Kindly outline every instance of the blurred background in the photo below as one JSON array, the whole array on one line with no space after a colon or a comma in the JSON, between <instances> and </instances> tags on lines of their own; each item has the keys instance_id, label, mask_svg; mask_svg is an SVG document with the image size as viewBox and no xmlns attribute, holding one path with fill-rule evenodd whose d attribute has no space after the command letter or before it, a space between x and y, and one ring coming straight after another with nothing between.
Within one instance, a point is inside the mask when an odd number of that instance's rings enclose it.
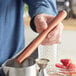
<instances>
[{"instance_id":1,"label":"blurred background","mask_svg":"<svg viewBox=\"0 0 76 76\"><path fill-rule=\"evenodd\" d=\"M59 11L63 9L67 11L68 15L67 16L63 22L64 26L64 31L63 31L61 44L58 44L58 49L57 47L58 53L58 61L63 58L64 60L64 58L68 58L72 59L73 62L76 63L76 0L57 0L56 4L57 2L57 10ZM30 19L28 12L28 7L26 4L24 8L25 12L24 10L24 17L23 15L24 19L24 22L26 30L25 29L26 37L26 47L38 34L34 32L31 30L29 25ZM47 52L46 50L45 53Z\"/></svg>"}]
</instances>

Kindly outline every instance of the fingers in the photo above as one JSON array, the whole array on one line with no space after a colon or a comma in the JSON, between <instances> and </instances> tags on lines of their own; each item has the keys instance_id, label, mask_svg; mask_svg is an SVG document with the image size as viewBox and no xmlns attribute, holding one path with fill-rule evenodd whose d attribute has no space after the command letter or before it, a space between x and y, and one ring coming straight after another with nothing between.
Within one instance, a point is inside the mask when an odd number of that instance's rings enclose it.
<instances>
[{"instance_id":1,"label":"fingers","mask_svg":"<svg viewBox=\"0 0 76 76\"><path fill-rule=\"evenodd\" d=\"M59 34L61 35L63 30L63 28L64 28L62 23L59 23L48 35L49 39L51 36L55 36Z\"/></svg>"},{"instance_id":2,"label":"fingers","mask_svg":"<svg viewBox=\"0 0 76 76\"><path fill-rule=\"evenodd\" d=\"M48 38L51 38L49 39L56 37L57 35L60 39L62 34L63 28L64 28L62 23L61 23L59 24L58 24L56 28L52 29L54 30L52 31L48 34Z\"/></svg>"},{"instance_id":3,"label":"fingers","mask_svg":"<svg viewBox=\"0 0 76 76\"><path fill-rule=\"evenodd\" d=\"M50 38L45 38L43 42L40 44L45 45L51 45L60 43L60 37L59 36L55 37L53 39L53 36L50 40Z\"/></svg>"},{"instance_id":4,"label":"fingers","mask_svg":"<svg viewBox=\"0 0 76 76\"><path fill-rule=\"evenodd\" d=\"M49 16L45 19L48 19L46 21L49 26L49 22L50 24L51 22L54 18L54 16Z\"/></svg>"},{"instance_id":5,"label":"fingers","mask_svg":"<svg viewBox=\"0 0 76 76\"><path fill-rule=\"evenodd\" d=\"M58 26L51 31L47 36L42 43L42 45L49 45L61 43L61 37L63 29L63 24L61 23L59 24L58 25Z\"/></svg>"}]
</instances>

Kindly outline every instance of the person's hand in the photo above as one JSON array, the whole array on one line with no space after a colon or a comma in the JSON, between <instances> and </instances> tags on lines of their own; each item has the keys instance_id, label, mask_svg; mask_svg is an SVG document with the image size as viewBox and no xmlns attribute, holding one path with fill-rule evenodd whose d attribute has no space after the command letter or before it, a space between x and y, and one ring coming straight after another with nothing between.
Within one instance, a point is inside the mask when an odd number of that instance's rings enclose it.
<instances>
[{"instance_id":1,"label":"person's hand","mask_svg":"<svg viewBox=\"0 0 76 76\"><path fill-rule=\"evenodd\" d=\"M43 41L41 44L44 45L51 45L56 43L56 44L61 42L61 37L63 29L63 24L61 22L51 31L50 32L47 36ZM40 14L36 16L35 17L34 22L36 27L36 31L39 33L40 33L47 28L49 23L51 22L54 17L54 16L49 15L45 14Z\"/></svg>"}]
</instances>

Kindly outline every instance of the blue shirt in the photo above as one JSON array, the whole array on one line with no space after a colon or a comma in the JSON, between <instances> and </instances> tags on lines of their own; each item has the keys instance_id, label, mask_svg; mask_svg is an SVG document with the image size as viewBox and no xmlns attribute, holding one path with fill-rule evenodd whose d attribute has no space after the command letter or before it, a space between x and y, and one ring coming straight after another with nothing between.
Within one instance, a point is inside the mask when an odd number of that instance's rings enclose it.
<instances>
[{"instance_id":1,"label":"blue shirt","mask_svg":"<svg viewBox=\"0 0 76 76\"><path fill-rule=\"evenodd\" d=\"M56 15L57 11L56 10L56 1L54 0L0 0L0 65L8 59L12 57L17 53L23 48L24 48L24 41L25 43L24 34L24 28L23 15L24 7L24 3L27 3L29 7L29 13L31 17L32 18L38 14L42 13L53 14L51 15Z\"/></svg>"}]
</instances>

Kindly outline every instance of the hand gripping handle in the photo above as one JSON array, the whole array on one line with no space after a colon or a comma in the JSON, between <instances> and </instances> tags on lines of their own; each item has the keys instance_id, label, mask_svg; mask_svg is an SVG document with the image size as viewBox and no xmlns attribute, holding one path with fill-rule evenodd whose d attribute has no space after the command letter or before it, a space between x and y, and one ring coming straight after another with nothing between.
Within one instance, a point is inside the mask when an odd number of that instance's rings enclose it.
<instances>
[{"instance_id":1,"label":"hand gripping handle","mask_svg":"<svg viewBox=\"0 0 76 76\"><path fill-rule=\"evenodd\" d=\"M19 55L15 60L16 62L20 64L32 54L38 46L45 38L50 31L54 29L57 25L58 24L64 19L67 15L66 11L62 10L63 11L60 11L56 17L49 23L48 28L41 33L40 34L40 35L31 42Z\"/></svg>"}]
</instances>

